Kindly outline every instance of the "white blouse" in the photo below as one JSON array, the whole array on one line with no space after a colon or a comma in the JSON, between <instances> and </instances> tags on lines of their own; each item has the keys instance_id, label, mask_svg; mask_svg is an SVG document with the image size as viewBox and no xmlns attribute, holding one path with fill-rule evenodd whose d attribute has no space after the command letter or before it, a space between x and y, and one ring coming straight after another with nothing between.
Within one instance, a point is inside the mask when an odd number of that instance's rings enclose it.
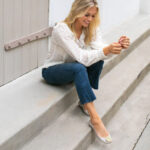
<instances>
[{"instance_id":1,"label":"white blouse","mask_svg":"<svg viewBox=\"0 0 150 150\"><path fill-rule=\"evenodd\" d=\"M54 26L52 33L50 48L50 51L48 52L48 56L46 60L45 61L45 66L52 66L58 64L70 62L74 62L76 61L86 66L89 66L99 61L99 60L103 60L110 57L112 55L104 55L103 48L108 45L106 43L105 45L102 41L100 33L100 29L98 27L96 34L96 40L93 40L88 47L87 45L86 47L84 40L85 35L84 35L83 31L82 33L79 40L75 38L74 34L73 33L67 25L67 24L63 22L59 22L58 24Z\"/></svg>"}]
</instances>

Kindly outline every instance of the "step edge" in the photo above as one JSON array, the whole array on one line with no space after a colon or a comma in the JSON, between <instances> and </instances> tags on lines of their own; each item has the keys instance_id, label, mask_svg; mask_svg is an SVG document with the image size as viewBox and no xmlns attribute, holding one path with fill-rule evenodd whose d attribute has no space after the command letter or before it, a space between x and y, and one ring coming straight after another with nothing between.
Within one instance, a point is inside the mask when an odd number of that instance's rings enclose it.
<instances>
[{"instance_id":1,"label":"step edge","mask_svg":"<svg viewBox=\"0 0 150 150\"><path fill-rule=\"evenodd\" d=\"M136 86L138 86L144 78L150 71L150 63L148 63L139 74L137 77L120 96L110 108L102 117L102 119L104 123L104 124L108 124L109 121L111 117L113 117L117 112L122 105L123 105L125 101L126 103L127 98L131 95L134 90L135 90ZM77 145L73 150L80 150L80 147L82 147L82 150L86 150L90 144L94 142L95 137L93 138L94 134L91 129L82 140L82 142ZM88 136L90 135L91 137L89 138ZM117 106L121 106L119 107Z\"/></svg>"},{"instance_id":2,"label":"step edge","mask_svg":"<svg viewBox=\"0 0 150 150\"><path fill-rule=\"evenodd\" d=\"M124 91L122 92L123 94L118 97L120 98L116 98L118 99L112 104L112 108L111 106L110 108L102 117L102 119L105 123L109 121L109 120L112 116L111 117L112 113L114 116L117 111L115 110L116 111L114 114L114 110L116 106L117 105L121 106L123 104L132 93L130 90L132 89L132 91L134 91L137 85L141 83L141 82L149 71L150 71L150 63L148 63L148 64L144 66L140 73L138 73L137 77L134 78L133 82L131 82L131 83L125 91L124 93ZM86 136L80 141L79 140L79 145L77 147L76 146L74 150L80 150L81 147L82 149L83 150L87 148L84 148L84 145L87 145L88 142L90 144L94 139L93 140L94 136L94 135L92 131L93 130L88 129L90 130L87 130ZM86 140L86 142L84 138L88 138ZM125 94L128 93L128 95ZM116 109L119 110L119 108ZM121 101L121 105L120 104Z\"/></svg>"}]
</instances>

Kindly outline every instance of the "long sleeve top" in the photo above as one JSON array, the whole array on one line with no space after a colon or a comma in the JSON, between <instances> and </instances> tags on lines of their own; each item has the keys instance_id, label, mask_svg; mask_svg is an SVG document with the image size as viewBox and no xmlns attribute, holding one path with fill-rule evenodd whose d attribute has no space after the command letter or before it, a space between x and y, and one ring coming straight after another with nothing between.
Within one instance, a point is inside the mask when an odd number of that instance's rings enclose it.
<instances>
[{"instance_id":1,"label":"long sleeve top","mask_svg":"<svg viewBox=\"0 0 150 150\"><path fill-rule=\"evenodd\" d=\"M70 62L74 62L76 61L86 66L89 66L99 61L99 60L103 60L110 57L112 55L107 55L107 56L104 54L103 49L108 44L104 44L102 41L99 28L97 30L96 35L96 39L91 42L89 46L86 46L84 39L85 36L83 32L82 33L80 37L80 39L76 39L73 33L70 29L67 24L63 22L59 22L58 24L54 26L52 33L50 48L50 51L48 52L48 56L46 60L45 61L45 66L52 66L58 64Z\"/></svg>"}]
</instances>

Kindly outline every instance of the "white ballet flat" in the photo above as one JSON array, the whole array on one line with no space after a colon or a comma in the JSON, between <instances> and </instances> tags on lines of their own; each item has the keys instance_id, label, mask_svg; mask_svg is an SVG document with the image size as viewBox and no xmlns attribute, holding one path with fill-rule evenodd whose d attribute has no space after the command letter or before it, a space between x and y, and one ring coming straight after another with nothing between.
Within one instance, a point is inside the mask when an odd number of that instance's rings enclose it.
<instances>
[{"instance_id":1,"label":"white ballet flat","mask_svg":"<svg viewBox=\"0 0 150 150\"><path fill-rule=\"evenodd\" d=\"M81 102L79 100L78 104L82 111L88 116L89 116L89 114L87 110L85 108L84 110L83 104L79 103Z\"/></svg>"},{"instance_id":2,"label":"white ballet flat","mask_svg":"<svg viewBox=\"0 0 150 150\"><path fill-rule=\"evenodd\" d=\"M109 144L112 143L112 139L110 135L110 134L106 137L105 138L98 135L95 129L90 120L89 121L89 125L91 126L95 133L98 139L105 143L105 144Z\"/></svg>"}]
</instances>

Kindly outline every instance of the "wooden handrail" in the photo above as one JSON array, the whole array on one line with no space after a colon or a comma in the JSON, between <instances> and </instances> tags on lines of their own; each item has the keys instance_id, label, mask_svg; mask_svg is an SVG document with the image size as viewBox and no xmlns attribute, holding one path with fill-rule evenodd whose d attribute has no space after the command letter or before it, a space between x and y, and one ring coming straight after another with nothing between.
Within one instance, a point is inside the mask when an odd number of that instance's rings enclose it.
<instances>
[{"instance_id":1,"label":"wooden handrail","mask_svg":"<svg viewBox=\"0 0 150 150\"><path fill-rule=\"evenodd\" d=\"M20 38L9 42L5 44L4 45L5 50L7 51L17 47L19 47L26 44L31 42L37 40L48 37L49 36L51 36L53 28L54 27L47 27L49 28L45 28L37 32L33 33L31 33L31 34Z\"/></svg>"}]
</instances>

